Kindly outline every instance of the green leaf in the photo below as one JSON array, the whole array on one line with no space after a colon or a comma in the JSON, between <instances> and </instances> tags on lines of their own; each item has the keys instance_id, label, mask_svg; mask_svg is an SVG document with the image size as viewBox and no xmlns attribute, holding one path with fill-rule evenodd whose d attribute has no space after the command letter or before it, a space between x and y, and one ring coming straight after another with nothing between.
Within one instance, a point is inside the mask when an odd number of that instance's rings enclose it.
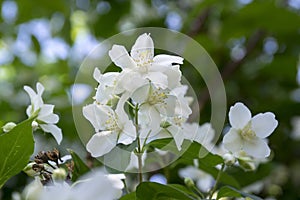
<instances>
[{"instance_id":1,"label":"green leaf","mask_svg":"<svg viewBox=\"0 0 300 200\"><path fill-rule=\"evenodd\" d=\"M218 193L217 199L219 199L223 197L248 197L254 200L261 200L263 199L254 195L249 194L242 191L236 189L230 186L225 186L221 188Z\"/></svg>"},{"instance_id":2,"label":"green leaf","mask_svg":"<svg viewBox=\"0 0 300 200\"><path fill-rule=\"evenodd\" d=\"M73 150L69 149L68 150L72 157L74 164L74 170L72 176L72 181L74 182L81 176L86 173L90 171L89 167L84 163L81 159Z\"/></svg>"},{"instance_id":3,"label":"green leaf","mask_svg":"<svg viewBox=\"0 0 300 200\"><path fill-rule=\"evenodd\" d=\"M182 146L182 150L178 151L176 146L173 140L169 138L163 139L156 140L148 144L150 146L170 151L181 157L173 164L173 167L179 164L192 165L194 159L199 159L199 168L204 171L211 174L215 179L220 171L214 167L217 165L223 163L223 159L220 155L213 154L210 152L200 144L196 142L192 142L185 140ZM220 180L222 183L233 186L237 188L240 188L239 182L232 176L224 172L223 171Z\"/></svg>"},{"instance_id":4,"label":"green leaf","mask_svg":"<svg viewBox=\"0 0 300 200\"><path fill-rule=\"evenodd\" d=\"M127 194L120 198L120 200L135 200L136 198L136 192L132 192L132 193Z\"/></svg>"},{"instance_id":5,"label":"green leaf","mask_svg":"<svg viewBox=\"0 0 300 200\"><path fill-rule=\"evenodd\" d=\"M185 193L196 199L200 198L192 191L183 185L177 184L168 184L168 186L169 186L176 189L180 190Z\"/></svg>"},{"instance_id":6,"label":"green leaf","mask_svg":"<svg viewBox=\"0 0 300 200\"><path fill-rule=\"evenodd\" d=\"M34 141L32 132L32 128L31 123L32 125L33 117L20 123L10 131L7 133L0 135L0 153L1 151L0 158L0 189L8 179L22 171L24 167L28 164L29 159L32 154L34 150Z\"/></svg>"},{"instance_id":7,"label":"green leaf","mask_svg":"<svg viewBox=\"0 0 300 200\"><path fill-rule=\"evenodd\" d=\"M170 199L177 200L194 200L195 198L176 187L174 187L171 185L163 185L158 183L150 182L142 182L137 188L136 192L136 196L138 200L172 200Z\"/></svg>"},{"instance_id":8,"label":"green leaf","mask_svg":"<svg viewBox=\"0 0 300 200\"><path fill-rule=\"evenodd\" d=\"M239 167L237 167L233 166L228 169L228 173L232 175L230 176L237 178L235 179L239 179L239 183L241 187L244 187L263 179L264 178L268 176L269 176L271 171L274 167L271 163L263 163L265 164L260 164L256 170L254 171L250 171L246 172ZM243 177L241 180L240 177Z\"/></svg>"},{"instance_id":9,"label":"green leaf","mask_svg":"<svg viewBox=\"0 0 300 200\"><path fill-rule=\"evenodd\" d=\"M187 140L184 140L181 151L178 151L178 150L174 141L170 138L165 138L167 139L161 139L153 141L147 145L150 146L160 149L168 150L177 155L180 155L181 157L178 161L178 162L186 164L193 164L193 160L198 158L202 161L208 165L213 167L219 164L223 163L223 158L219 156L211 153L205 148L200 144L196 142L191 142Z\"/></svg>"}]
</instances>

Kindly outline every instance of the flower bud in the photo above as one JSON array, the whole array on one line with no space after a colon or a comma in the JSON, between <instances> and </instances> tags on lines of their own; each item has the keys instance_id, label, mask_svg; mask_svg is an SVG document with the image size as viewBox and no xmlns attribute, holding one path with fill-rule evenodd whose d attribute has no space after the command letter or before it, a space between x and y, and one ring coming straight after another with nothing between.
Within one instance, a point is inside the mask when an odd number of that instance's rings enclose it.
<instances>
[{"instance_id":1,"label":"flower bud","mask_svg":"<svg viewBox=\"0 0 300 200\"><path fill-rule=\"evenodd\" d=\"M223 156L224 161L227 166L229 166L233 165L236 161L235 157L230 153L225 153Z\"/></svg>"},{"instance_id":2,"label":"flower bud","mask_svg":"<svg viewBox=\"0 0 300 200\"><path fill-rule=\"evenodd\" d=\"M12 130L16 125L14 122L9 122L5 124L2 128L5 133L6 133Z\"/></svg>"},{"instance_id":3,"label":"flower bud","mask_svg":"<svg viewBox=\"0 0 300 200\"><path fill-rule=\"evenodd\" d=\"M60 181L64 181L66 179L67 175L66 171L64 171L66 170L62 168L58 168L54 170L53 171L52 178L55 180Z\"/></svg>"},{"instance_id":4,"label":"flower bud","mask_svg":"<svg viewBox=\"0 0 300 200\"><path fill-rule=\"evenodd\" d=\"M38 126L38 122L34 121L32 123L32 127L34 131L37 130Z\"/></svg>"},{"instance_id":5,"label":"flower bud","mask_svg":"<svg viewBox=\"0 0 300 200\"><path fill-rule=\"evenodd\" d=\"M256 166L254 162L250 158L248 159L238 158L239 165L246 171L254 171L256 168Z\"/></svg>"},{"instance_id":6,"label":"flower bud","mask_svg":"<svg viewBox=\"0 0 300 200\"><path fill-rule=\"evenodd\" d=\"M38 171L37 173L33 168L33 166L37 163L33 162L30 162L32 163L28 163L27 166L23 169L23 173L24 171L28 176L33 177L38 175Z\"/></svg>"},{"instance_id":7,"label":"flower bud","mask_svg":"<svg viewBox=\"0 0 300 200\"><path fill-rule=\"evenodd\" d=\"M194 181L190 178L185 178L184 181L185 185L190 188L196 187L195 186Z\"/></svg>"}]
</instances>

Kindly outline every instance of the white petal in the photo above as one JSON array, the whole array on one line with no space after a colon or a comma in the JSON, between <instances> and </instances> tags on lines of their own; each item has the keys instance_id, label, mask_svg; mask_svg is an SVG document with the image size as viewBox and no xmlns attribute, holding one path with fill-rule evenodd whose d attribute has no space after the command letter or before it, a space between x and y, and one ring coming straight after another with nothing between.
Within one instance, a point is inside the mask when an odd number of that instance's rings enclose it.
<instances>
[{"instance_id":1,"label":"white petal","mask_svg":"<svg viewBox=\"0 0 300 200\"><path fill-rule=\"evenodd\" d=\"M28 94L31 100L34 99L37 94L35 92L32 88L28 86L24 86L24 89Z\"/></svg>"},{"instance_id":2,"label":"white petal","mask_svg":"<svg viewBox=\"0 0 300 200\"><path fill-rule=\"evenodd\" d=\"M97 68L95 68L93 74L94 79L99 83L101 82L101 78L102 76L101 71Z\"/></svg>"},{"instance_id":3,"label":"white petal","mask_svg":"<svg viewBox=\"0 0 300 200\"><path fill-rule=\"evenodd\" d=\"M171 134L173 137L178 150L180 151L182 147L181 147L183 142L185 138L184 139L183 129L182 131L181 127L175 126L171 126L167 128L167 129Z\"/></svg>"},{"instance_id":4,"label":"white petal","mask_svg":"<svg viewBox=\"0 0 300 200\"><path fill-rule=\"evenodd\" d=\"M60 144L62 140L62 132L60 128L53 124L40 124L40 126L43 130L44 131L52 134L55 139L56 140L58 144Z\"/></svg>"},{"instance_id":5,"label":"white petal","mask_svg":"<svg viewBox=\"0 0 300 200\"><path fill-rule=\"evenodd\" d=\"M105 175L109 181L110 181L114 188L121 189L125 188L124 187L124 184L121 179L125 179L126 178L124 174L108 174L106 175Z\"/></svg>"},{"instance_id":6,"label":"white petal","mask_svg":"<svg viewBox=\"0 0 300 200\"><path fill-rule=\"evenodd\" d=\"M59 120L59 118L57 114L54 114L52 113L48 115L39 116L37 119L43 122L50 124L56 124Z\"/></svg>"},{"instance_id":7,"label":"white petal","mask_svg":"<svg viewBox=\"0 0 300 200\"><path fill-rule=\"evenodd\" d=\"M166 101L165 99L165 103L155 105L155 107L161 115L165 116L166 117L174 117L176 106L177 101L176 97L172 95L168 95Z\"/></svg>"},{"instance_id":8,"label":"white petal","mask_svg":"<svg viewBox=\"0 0 300 200\"><path fill-rule=\"evenodd\" d=\"M231 128L225 135L223 139L223 143L225 148L231 152L234 153L240 151L242 149L243 141L237 130L233 128Z\"/></svg>"},{"instance_id":9,"label":"white petal","mask_svg":"<svg viewBox=\"0 0 300 200\"><path fill-rule=\"evenodd\" d=\"M26 110L26 113L29 118L32 114L32 105L29 105Z\"/></svg>"},{"instance_id":10,"label":"white petal","mask_svg":"<svg viewBox=\"0 0 300 200\"><path fill-rule=\"evenodd\" d=\"M136 138L136 134L137 136L136 131L135 126L134 126L132 121L130 120L128 120L124 126L123 131L120 133L118 143L121 143L126 145L131 144Z\"/></svg>"},{"instance_id":11,"label":"white petal","mask_svg":"<svg viewBox=\"0 0 300 200\"><path fill-rule=\"evenodd\" d=\"M183 178L190 178L194 180L197 180L201 178L202 176L202 175L201 171L197 168L193 166L189 166L185 168L179 170L179 176Z\"/></svg>"},{"instance_id":12,"label":"white petal","mask_svg":"<svg viewBox=\"0 0 300 200\"><path fill-rule=\"evenodd\" d=\"M40 97L41 95L42 97L42 95L44 91L44 86L39 82L38 81L36 85L37 93Z\"/></svg>"},{"instance_id":13,"label":"white petal","mask_svg":"<svg viewBox=\"0 0 300 200\"><path fill-rule=\"evenodd\" d=\"M168 79L168 88L171 89L175 88L181 85L181 82L180 84L182 73L180 69L179 70L179 65L174 65L176 66L173 66L169 68L165 71L163 73L167 75Z\"/></svg>"},{"instance_id":14,"label":"white petal","mask_svg":"<svg viewBox=\"0 0 300 200\"><path fill-rule=\"evenodd\" d=\"M150 83L145 85L144 85L138 88L133 92L132 96L132 100L135 102L140 104L145 102L148 98L149 97L151 84Z\"/></svg>"},{"instance_id":15,"label":"white petal","mask_svg":"<svg viewBox=\"0 0 300 200\"><path fill-rule=\"evenodd\" d=\"M191 107L190 109L189 103L187 99L181 96L177 96L175 110L175 114L183 117L188 118L188 117L192 112Z\"/></svg>"},{"instance_id":16,"label":"white petal","mask_svg":"<svg viewBox=\"0 0 300 200\"><path fill-rule=\"evenodd\" d=\"M90 152L93 157L98 157L103 155L109 152L116 146L117 142L117 137L118 137L117 133L109 131L104 131L94 134L92 137L89 141L86 146L88 152Z\"/></svg>"},{"instance_id":17,"label":"white petal","mask_svg":"<svg viewBox=\"0 0 300 200\"><path fill-rule=\"evenodd\" d=\"M127 51L124 46L117 45L113 45L112 49L109 51L109 55L111 59L115 64L116 65L123 69L126 68L134 68L136 65L132 58L129 55Z\"/></svg>"},{"instance_id":18,"label":"white petal","mask_svg":"<svg viewBox=\"0 0 300 200\"><path fill-rule=\"evenodd\" d=\"M199 124L197 123L185 123L181 126L183 127L184 132L183 132L185 136L184 137L189 140L192 141L195 139L196 135L197 133L198 135Z\"/></svg>"},{"instance_id":19,"label":"white petal","mask_svg":"<svg viewBox=\"0 0 300 200\"><path fill-rule=\"evenodd\" d=\"M140 35L137 39L131 50L131 57L138 60L140 59L140 55L145 53L147 54L147 58L152 59L154 55L154 46L153 41L149 34L143 33L145 34Z\"/></svg>"},{"instance_id":20,"label":"white petal","mask_svg":"<svg viewBox=\"0 0 300 200\"><path fill-rule=\"evenodd\" d=\"M129 122L129 120L128 116L125 110L124 111L124 106L129 97L130 97L130 93L127 92L123 93L119 100L115 110L115 114L117 122L118 127L122 128L124 124L127 124L125 123Z\"/></svg>"},{"instance_id":21,"label":"white petal","mask_svg":"<svg viewBox=\"0 0 300 200\"><path fill-rule=\"evenodd\" d=\"M184 95L186 95L188 88L188 86L186 85L180 85L180 86L173 89L172 90L170 94L174 95L175 96L180 96L184 97Z\"/></svg>"},{"instance_id":22,"label":"white petal","mask_svg":"<svg viewBox=\"0 0 300 200\"><path fill-rule=\"evenodd\" d=\"M278 124L278 122L275 118L275 116L273 113L269 112L261 114L263 113L258 114L252 118L251 123L252 129L256 134L257 136L261 138L265 138L267 137L274 131Z\"/></svg>"},{"instance_id":23,"label":"white petal","mask_svg":"<svg viewBox=\"0 0 300 200\"><path fill-rule=\"evenodd\" d=\"M168 77L164 74L161 72L150 72L146 74L145 78L149 79L153 85L154 85L159 88L166 89L168 86Z\"/></svg>"},{"instance_id":24,"label":"white petal","mask_svg":"<svg viewBox=\"0 0 300 200\"><path fill-rule=\"evenodd\" d=\"M199 143L203 145L206 148L208 148L210 144L211 144L215 134L215 132L210 123L206 123L199 127L199 128L194 140Z\"/></svg>"},{"instance_id":25,"label":"white petal","mask_svg":"<svg viewBox=\"0 0 300 200\"><path fill-rule=\"evenodd\" d=\"M184 60L182 57L169 55L161 54L160 55L156 55L153 59L154 62L157 63L161 65L168 66L168 65L171 66L173 64L183 64L183 60Z\"/></svg>"},{"instance_id":26,"label":"white petal","mask_svg":"<svg viewBox=\"0 0 300 200\"><path fill-rule=\"evenodd\" d=\"M120 75L119 78L119 80L116 87L117 89L118 87L121 92L122 90L122 88L129 92L133 92L138 88L148 83L149 81L141 76L142 75L138 73L131 70L123 70Z\"/></svg>"},{"instance_id":27,"label":"white petal","mask_svg":"<svg viewBox=\"0 0 300 200\"><path fill-rule=\"evenodd\" d=\"M213 185L214 179L211 175L207 174L204 172L202 172L203 174L201 178L199 179L198 179L197 183L197 187L202 191L207 192L211 189Z\"/></svg>"},{"instance_id":28,"label":"white petal","mask_svg":"<svg viewBox=\"0 0 300 200\"><path fill-rule=\"evenodd\" d=\"M122 194L122 189L124 186L120 176L115 175L111 177L103 173L103 169L99 168L97 169L92 171L80 178L80 179L79 183L72 187L72 190L73 194L71 199L71 197L68 199L81 200L85 199L92 200L106 200L119 199Z\"/></svg>"},{"instance_id":29,"label":"white petal","mask_svg":"<svg viewBox=\"0 0 300 200\"><path fill-rule=\"evenodd\" d=\"M42 106L37 119L46 123L49 123L54 124L58 122L59 120L59 119L58 115L57 115L53 113L54 105L46 104L45 104Z\"/></svg>"},{"instance_id":30,"label":"white petal","mask_svg":"<svg viewBox=\"0 0 300 200\"><path fill-rule=\"evenodd\" d=\"M40 113L39 111L39 116L49 115L49 114L53 113L54 107L54 105L48 104L44 104L41 108Z\"/></svg>"},{"instance_id":31,"label":"white petal","mask_svg":"<svg viewBox=\"0 0 300 200\"><path fill-rule=\"evenodd\" d=\"M233 106L231 106L229 113L229 120L232 127L238 129L242 129L245 125L246 127L247 123L251 120L251 113L249 109L242 103L237 103Z\"/></svg>"},{"instance_id":32,"label":"white petal","mask_svg":"<svg viewBox=\"0 0 300 200\"><path fill-rule=\"evenodd\" d=\"M147 116L149 121L148 124L149 128L151 131L152 132L157 132L159 130L161 121L161 117L159 112L152 106L150 106L146 104L145 104L140 108L140 112L141 112Z\"/></svg>"},{"instance_id":33,"label":"white petal","mask_svg":"<svg viewBox=\"0 0 300 200\"><path fill-rule=\"evenodd\" d=\"M95 130L100 131L98 130L104 129L104 128L101 123L101 117L105 117L101 115L104 113L99 111L101 110L95 104L91 104L84 107L83 108L83 114L86 119L88 119L95 129Z\"/></svg>"},{"instance_id":34,"label":"white petal","mask_svg":"<svg viewBox=\"0 0 300 200\"><path fill-rule=\"evenodd\" d=\"M253 140L249 142L250 141L245 141L244 146L244 151L251 156L255 157L256 158L264 158L270 155L270 147L269 149L267 142L259 138L257 138Z\"/></svg>"}]
</instances>

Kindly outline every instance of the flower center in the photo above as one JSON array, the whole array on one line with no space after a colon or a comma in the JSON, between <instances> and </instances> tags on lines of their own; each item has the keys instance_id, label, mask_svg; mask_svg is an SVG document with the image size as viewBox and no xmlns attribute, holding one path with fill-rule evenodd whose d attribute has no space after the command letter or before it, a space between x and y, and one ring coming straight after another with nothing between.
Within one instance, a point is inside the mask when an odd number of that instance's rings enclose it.
<instances>
[{"instance_id":1,"label":"flower center","mask_svg":"<svg viewBox=\"0 0 300 200\"><path fill-rule=\"evenodd\" d=\"M119 127L117 122L117 118L113 113L109 112L108 115L109 116L107 120L106 119L105 124L106 130L116 132L121 132L121 128Z\"/></svg>"},{"instance_id":2,"label":"flower center","mask_svg":"<svg viewBox=\"0 0 300 200\"><path fill-rule=\"evenodd\" d=\"M138 59L134 59L135 63L136 62L140 72L145 73L149 72L148 71L148 68L151 63L153 62L152 55L150 50L144 50L142 51L138 51Z\"/></svg>"},{"instance_id":3,"label":"flower center","mask_svg":"<svg viewBox=\"0 0 300 200\"><path fill-rule=\"evenodd\" d=\"M249 122L241 131L240 133L241 135L244 139L249 141L254 139L256 136L255 132L251 129L251 123Z\"/></svg>"},{"instance_id":4,"label":"flower center","mask_svg":"<svg viewBox=\"0 0 300 200\"><path fill-rule=\"evenodd\" d=\"M149 97L148 99L148 103L151 105L160 104L164 104L165 102L165 100L167 97L166 93L161 91L160 89L153 91Z\"/></svg>"},{"instance_id":5,"label":"flower center","mask_svg":"<svg viewBox=\"0 0 300 200\"><path fill-rule=\"evenodd\" d=\"M182 125L185 121L186 120L182 117L180 116L176 116L172 119L174 120L174 124L177 126L181 127Z\"/></svg>"}]
</instances>

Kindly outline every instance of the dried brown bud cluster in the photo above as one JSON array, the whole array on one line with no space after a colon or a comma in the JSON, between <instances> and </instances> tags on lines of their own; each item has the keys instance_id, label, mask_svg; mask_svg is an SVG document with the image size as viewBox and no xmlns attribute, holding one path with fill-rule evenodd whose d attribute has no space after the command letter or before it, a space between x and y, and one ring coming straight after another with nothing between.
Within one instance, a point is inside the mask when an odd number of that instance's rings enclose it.
<instances>
[{"instance_id":1,"label":"dried brown bud cluster","mask_svg":"<svg viewBox=\"0 0 300 200\"><path fill-rule=\"evenodd\" d=\"M55 170L60 169L59 166L59 161L62 162L61 156L59 150L55 148L51 151L42 151L37 154L34 158L35 165L34 163L32 166L32 170L38 173L41 177L41 183L44 185L51 183L52 183L55 178L53 175L55 171ZM53 166L49 161L55 162L56 166Z\"/></svg>"},{"instance_id":2,"label":"dried brown bud cluster","mask_svg":"<svg viewBox=\"0 0 300 200\"><path fill-rule=\"evenodd\" d=\"M62 161L61 159L60 152L55 148L51 151L46 151L48 152L43 151L39 152L37 156L36 154L34 161L38 164L47 164L53 168L54 169L56 168L48 162L51 161L52 161L56 163L57 167L59 167L59 161L63 162Z\"/></svg>"}]
</instances>

